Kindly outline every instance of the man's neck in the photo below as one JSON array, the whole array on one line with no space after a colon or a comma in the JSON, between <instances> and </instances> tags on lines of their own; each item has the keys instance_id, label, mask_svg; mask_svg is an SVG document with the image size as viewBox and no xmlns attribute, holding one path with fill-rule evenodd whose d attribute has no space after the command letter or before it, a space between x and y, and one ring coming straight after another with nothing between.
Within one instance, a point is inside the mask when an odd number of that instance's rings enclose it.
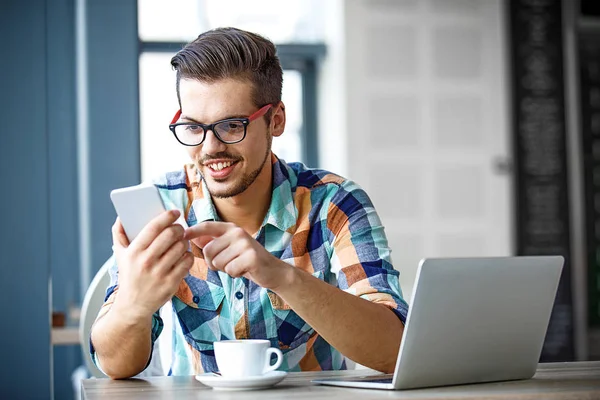
<instances>
[{"instance_id":1,"label":"man's neck","mask_svg":"<svg viewBox=\"0 0 600 400\"><path fill-rule=\"evenodd\" d=\"M212 199L217 212L222 221L231 222L242 228L249 234L253 236L257 233L262 224L270 206L272 193L272 164L268 159L262 170L253 183L242 193L234 197L221 199L217 198Z\"/></svg>"}]
</instances>

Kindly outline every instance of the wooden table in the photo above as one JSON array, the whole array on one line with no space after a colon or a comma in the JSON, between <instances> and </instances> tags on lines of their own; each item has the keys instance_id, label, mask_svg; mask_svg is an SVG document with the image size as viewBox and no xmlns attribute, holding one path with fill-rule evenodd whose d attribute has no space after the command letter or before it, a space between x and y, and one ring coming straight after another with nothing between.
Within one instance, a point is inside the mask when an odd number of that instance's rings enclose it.
<instances>
[{"instance_id":1,"label":"wooden table","mask_svg":"<svg viewBox=\"0 0 600 400\"><path fill-rule=\"evenodd\" d=\"M600 399L600 362L542 363L533 379L521 381L516 381L399 391L343 388L315 385L309 382L313 378L330 376L359 376L374 373L358 370L346 371L290 373L284 380L272 388L263 390L229 392L225 391L216 391L198 382L193 376L177 377L158 377L115 381L107 379L90 379L82 381L82 397L87 400L108 399L212 399L232 400L257 399L263 400L278 399L375 399L393 398L404 399L460 399L464 398L479 399L580 399L596 400Z\"/></svg>"}]
</instances>

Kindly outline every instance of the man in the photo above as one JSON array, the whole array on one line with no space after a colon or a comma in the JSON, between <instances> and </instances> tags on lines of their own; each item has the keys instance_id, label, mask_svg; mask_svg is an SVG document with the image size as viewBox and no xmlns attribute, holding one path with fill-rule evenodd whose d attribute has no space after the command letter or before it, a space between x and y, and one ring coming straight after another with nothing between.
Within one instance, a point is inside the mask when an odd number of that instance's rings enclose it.
<instances>
[{"instance_id":1,"label":"man","mask_svg":"<svg viewBox=\"0 0 600 400\"><path fill-rule=\"evenodd\" d=\"M130 244L118 219L113 226L114 262L106 301L93 328L91 338L92 356L110 378L126 378L140 373L150 363L153 345L164 326L157 311L170 299L173 322L172 359L169 372L175 375L217 371L212 343L223 339L265 338L284 352L283 370L346 369L346 357L368 367L389 373L394 369L407 312L382 225L366 193L354 183L322 170L311 170L298 163L287 164L271 153L272 138L283 134L287 115L281 99L282 70L273 44L261 36L232 28L207 31L175 55L171 61L177 75L177 93L180 107L170 127L177 140L185 146L193 163L155 182L169 211L154 219ZM182 211L189 226L187 230L174 223Z\"/></svg>"}]
</instances>

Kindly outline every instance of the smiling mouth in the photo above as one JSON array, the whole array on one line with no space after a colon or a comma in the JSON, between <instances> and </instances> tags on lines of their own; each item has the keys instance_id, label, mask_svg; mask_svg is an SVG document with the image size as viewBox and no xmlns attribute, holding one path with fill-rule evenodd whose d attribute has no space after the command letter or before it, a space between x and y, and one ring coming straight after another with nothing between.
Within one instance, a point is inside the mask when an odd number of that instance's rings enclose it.
<instances>
[{"instance_id":1,"label":"smiling mouth","mask_svg":"<svg viewBox=\"0 0 600 400\"><path fill-rule=\"evenodd\" d=\"M232 161L229 161L225 162L219 162L215 163L205 164L207 167L213 171L217 171L217 172L229 167L235 164L237 162Z\"/></svg>"}]
</instances>

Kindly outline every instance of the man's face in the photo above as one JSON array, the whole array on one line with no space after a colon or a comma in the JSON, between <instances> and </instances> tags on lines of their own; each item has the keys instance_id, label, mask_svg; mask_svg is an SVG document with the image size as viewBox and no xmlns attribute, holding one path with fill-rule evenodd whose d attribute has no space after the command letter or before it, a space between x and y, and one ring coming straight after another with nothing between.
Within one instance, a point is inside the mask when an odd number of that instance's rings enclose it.
<instances>
[{"instance_id":1,"label":"man's face","mask_svg":"<svg viewBox=\"0 0 600 400\"><path fill-rule=\"evenodd\" d=\"M269 126L262 116L248 125L245 139L236 144L225 144L218 140L212 131L207 131L204 142L198 146L186 148L191 158L198 167L212 196L218 198L233 197L245 191L257 178L269 160L272 138ZM180 122L195 122L209 124L228 118L248 117L259 109L251 101L252 87L250 83L229 79L209 83L186 79L181 79L180 86L181 110Z\"/></svg>"}]
</instances>

